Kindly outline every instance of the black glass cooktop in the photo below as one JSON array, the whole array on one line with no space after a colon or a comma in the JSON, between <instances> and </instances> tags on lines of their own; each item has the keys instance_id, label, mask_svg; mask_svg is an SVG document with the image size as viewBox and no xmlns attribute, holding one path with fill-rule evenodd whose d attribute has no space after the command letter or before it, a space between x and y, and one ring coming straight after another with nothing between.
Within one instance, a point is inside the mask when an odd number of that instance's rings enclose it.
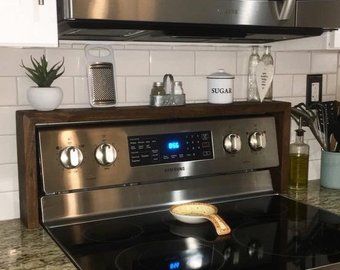
<instances>
[{"instance_id":1,"label":"black glass cooktop","mask_svg":"<svg viewBox=\"0 0 340 270\"><path fill-rule=\"evenodd\" d=\"M266 196L262 197L215 204L219 210L219 214L226 220L232 229L232 233L227 236L217 236L211 224L207 222L200 224L192 225L181 223L173 219L168 211L126 217L75 225L49 228L49 232L71 258L79 269L90 270L191 270L196 269L207 270L230 269L293 270L308 269L340 262L340 217L325 211L290 200L281 196Z\"/></svg>"}]
</instances>

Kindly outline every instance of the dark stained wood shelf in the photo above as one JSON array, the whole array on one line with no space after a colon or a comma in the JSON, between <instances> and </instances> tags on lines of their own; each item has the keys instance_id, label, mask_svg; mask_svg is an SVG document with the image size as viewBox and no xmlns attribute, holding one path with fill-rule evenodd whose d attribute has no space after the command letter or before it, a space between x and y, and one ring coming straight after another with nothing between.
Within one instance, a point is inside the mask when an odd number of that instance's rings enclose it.
<instances>
[{"instance_id":1,"label":"dark stained wood shelf","mask_svg":"<svg viewBox=\"0 0 340 270\"><path fill-rule=\"evenodd\" d=\"M39 226L38 172L37 149L37 130L41 125L56 124L72 124L78 122L99 122L103 121L107 122L168 120L185 119L194 119L226 117L266 115L271 115L275 117L277 131L280 166L271 170L275 192L281 192L285 191L288 182L289 170L288 158L290 137L290 103L273 101L260 103L250 102L236 102L232 104L221 105L209 104L189 104L184 106L174 107L164 107L158 108L147 106L121 107L108 108L64 109L57 110L49 112L41 112L32 110L16 111L17 131L17 146L19 181L20 207L20 213L22 222L29 228L35 228Z\"/></svg>"}]
</instances>

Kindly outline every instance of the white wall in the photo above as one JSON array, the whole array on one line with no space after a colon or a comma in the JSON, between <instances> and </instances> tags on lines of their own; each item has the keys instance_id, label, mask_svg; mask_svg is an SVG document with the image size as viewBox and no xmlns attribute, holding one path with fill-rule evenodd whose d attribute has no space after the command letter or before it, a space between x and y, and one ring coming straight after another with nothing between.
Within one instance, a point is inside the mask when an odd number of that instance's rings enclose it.
<instances>
[{"instance_id":1,"label":"white wall","mask_svg":"<svg viewBox=\"0 0 340 270\"><path fill-rule=\"evenodd\" d=\"M250 49L246 47L232 47L224 45L178 44L151 44L117 43L105 43L110 44L114 50L116 66L119 106L147 104L152 82L161 80L163 73L172 73L176 80L181 80L189 102L207 102L206 80L205 76L215 71L219 68L223 68L228 72L236 75L235 86L235 96L237 100L244 100L246 96L247 66ZM38 57L45 53L52 64L65 56L65 74L54 84L62 87L64 94L63 107L89 107L86 80L85 58L83 49L85 45L78 43L63 42L59 49L24 49L0 48L0 166L0 219L9 219L18 217L19 213L15 127L15 110L30 109L26 97L26 90L32 83L25 77L25 73L19 66L22 58L27 65L30 55ZM299 50L286 52L282 51L273 52L275 62L274 95L275 99L289 101L294 104L305 101L306 74L313 73L324 73L324 100L334 100L336 93L336 86L338 70L338 52L312 52ZM308 142L311 146L310 169L310 179L319 179L320 161L320 149L313 137L307 132Z\"/></svg>"}]
</instances>

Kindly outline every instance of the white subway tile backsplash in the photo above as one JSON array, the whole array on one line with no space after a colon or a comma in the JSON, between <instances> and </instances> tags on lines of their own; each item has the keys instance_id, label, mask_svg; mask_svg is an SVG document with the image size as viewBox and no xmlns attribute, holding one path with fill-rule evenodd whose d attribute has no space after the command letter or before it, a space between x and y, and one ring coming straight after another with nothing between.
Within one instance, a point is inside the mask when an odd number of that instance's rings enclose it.
<instances>
[{"instance_id":1,"label":"white subway tile backsplash","mask_svg":"<svg viewBox=\"0 0 340 270\"><path fill-rule=\"evenodd\" d=\"M239 46L240 45L236 46L230 46L230 44L226 45L225 45L221 43L217 44L215 44L216 48L214 48L218 51L249 51L250 47L249 45Z\"/></svg>"},{"instance_id":2,"label":"white subway tile backsplash","mask_svg":"<svg viewBox=\"0 0 340 270\"><path fill-rule=\"evenodd\" d=\"M116 77L116 93L117 103L122 103L126 102L126 86L125 77Z\"/></svg>"},{"instance_id":3,"label":"white subway tile backsplash","mask_svg":"<svg viewBox=\"0 0 340 270\"><path fill-rule=\"evenodd\" d=\"M1 94L0 99L0 106L3 105L16 105L17 103L17 93L16 78L14 77L0 77L0 90Z\"/></svg>"},{"instance_id":4,"label":"white subway tile backsplash","mask_svg":"<svg viewBox=\"0 0 340 270\"><path fill-rule=\"evenodd\" d=\"M149 51L140 51L128 50L124 51L123 50L119 51L115 51L114 53L115 57L115 61L116 75L121 76L144 76L149 75L150 55Z\"/></svg>"},{"instance_id":5,"label":"white subway tile backsplash","mask_svg":"<svg viewBox=\"0 0 340 270\"><path fill-rule=\"evenodd\" d=\"M74 86L73 77L60 77L54 82L52 86L57 86L61 88L63 92L63 97L62 104L74 104Z\"/></svg>"},{"instance_id":6,"label":"white subway tile backsplash","mask_svg":"<svg viewBox=\"0 0 340 270\"><path fill-rule=\"evenodd\" d=\"M288 97L292 96L293 78L293 76L291 75L275 75L273 81L273 96L276 97Z\"/></svg>"},{"instance_id":7,"label":"white subway tile backsplash","mask_svg":"<svg viewBox=\"0 0 340 270\"><path fill-rule=\"evenodd\" d=\"M17 77L17 82L18 104L21 105L28 105L29 103L27 97L27 93L28 89L32 86L35 86L34 82L33 82L27 77Z\"/></svg>"},{"instance_id":8,"label":"white subway tile backsplash","mask_svg":"<svg viewBox=\"0 0 340 270\"><path fill-rule=\"evenodd\" d=\"M156 45L151 43L149 44L140 44L132 43L134 44L129 44L125 45L125 49L128 50L148 50L146 51L155 50L171 50L171 45ZM124 49L123 47L122 49Z\"/></svg>"},{"instance_id":9,"label":"white subway tile backsplash","mask_svg":"<svg viewBox=\"0 0 340 270\"><path fill-rule=\"evenodd\" d=\"M338 61L337 57L337 53L333 52L313 52L312 54L312 58L311 73L315 73L313 74L320 73L333 73L337 72L337 65Z\"/></svg>"},{"instance_id":10,"label":"white subway tile backsplash","mask_svg":"<svg viewBox=\"0 0 340 270\"><path fill-rule=\"evenodd\" d=\"M20 216L19 203L19 195L17 191L13 191L15 192L0 192L0 203L1 207L0 216L0 220L4 220L17 218Z\"/></svg>"},{"instance_id":11,"label":"white subway tile backsplash","mask_svg":"<svg viewBox=\"0 0 340 270\"><path fill-rule=\"evenodd\" d=\"M170 73L174 75L194 75L194 52L186 51L150 51L150 75L155 76L159 75L163 75L167 73Z\"/></svg>"},{"instance_id":12,"label":"white subway tile backsplash","mask_svg":"<svg viewBox=\"0 0 340 270\"><path fill-rule=\"evenodd\" d=\"M305 102L306 100L306 98L304 97L275 97L275 100L280 101L290 102L292 107L293 106L294 106L302 102Z\"/></svg>"},{"instance_id":13,"label":"white subway tile backsplash","mask_svg":"<svg viewBox=\"0 0 340 270\"><path fill-rule=\"evenodd\" d=\"M0 192L17 191L18 189L18 179L17 164L3 164L5 165L0 165Z\"/></svg>"},{"instance_id":14,"label":"white subway tile backsplash","mask_svg":"<svg viewBox=\"0 0 340 270\"><path fill-rule=\"evenodd\" d=\"M16 126L15 113L17 109L17 107L0 107L0 135L11 135L16 133ZM1 178L1 174L0 176Z\"/></svg>"},{"instance_id":15,"label":"white subway tile backsplash","mask_svg":"<svg viewBox=\"0 0 340 270\"><path fill-rule=\"evenodd\" d=\"M246 76L237 76L235 77L234 88L234 98L238 100L242 99L246 99L247 97L247 93L248 77Z\"/></svg>"},{"instance_id":16,"label":"white subway tile backsplash","mask_svg":"<svg viewBox=\"0 0 340 270\"><path fill-rule=\"evenodd\" d=\"M309 159L312 160L320 160L321 158L321 148L317 140L313 139L314 140L307 140L306 142L310 147L310 155Z\"/></svg>"},{"instance_id":17,"label":"white subway tile backsplash","mask_svg":"<svg viewBox=\"0 0 340 270\"><path fill-rule=\"evenodd\" d=\"M0 137L0 147L1 151L0 158L0 164L4 164L15 163L17 162L17 157L16 140L16 136L14 135L3 135L1 136Z\"/></svg>"},{"instance_id":18,"label":"white subway tile backsplash","mask_svg":"<svg viewBox=\"0 0 340 270\"><path fill-rule=\"evenodd\" d=\"M226 72L234 75L236 72L236 52L216 52L198 51L200 52L196 52L196 74L199 75L208 75L210 74L218 71L218 69L224 69Z\"/></svg>"},{"instance_id":19,"label":"white subway tile backsplash","mask_svg":"<svg viewBox=\"0 0 340 270\"><path fill-rule=\"evenodd\" d=\"M322 92L325 96L327 93L327 74L323 74L322 77Z\"/></svg>"},{"instance_id":20,"label":"white subway tile backsplash","mask_svg":"<svg viewBox=\"0 0 340 270\"><path fill-rule=\"evenodd\" d=\"M182 80L184 93L186 94L186 100L189 101L198 101L202 102L207 101L207 79L204 77L180 77L180 76L175 78L176 80L181 81Z\"/></svg>"},{"instance_id":21,"label":"white subway tile backsplash","mask_svg":"<svg viewBox=\"0 0 340 270\"><path fill-rule=\"evenodd\" d=\"M127 77L126 80L126 101L129 102L149 102L149 98L151 91L153 83L153 82L158 81L162 81L162 77Z\"/></svg>"},{"instance_id":22,"label":"white subway tile backsplash","mask_svg":"<svg viewBox=\"0 0 340 270\"><path fill-rule=\"evenodd\" d=\"M320 179L320 172L321 164L321 160L312 160L309 162L309 166L308 179L311 180L315 180Z\"/></svg>"},{"instance_id":23,"label":"white subway tile backsplash","mask_svg":"<svg viewBox=\"0 0 340 270\"><path fill-rule=\"evenodd\" d=\"M60 42L58 48L61 49L65 49L76 48L77 46L76 44L75 47L71 45L73 44L64 43Z\"/></svg>"},{"instance_id":24,"label":"white subway tile backsplash","mask_svg":"<svg viewBox=\"0 0 340 270\"><path fill-rule=\"evenodd\" d=\"M326 93L329 95L334 95L336 94L337 82L337 75L335 74L328 74L327 77L327 89Z\"/></svg>"},{"instance_id":25,"label":"white subway tile backsplash","mask_svg":"<svg viewBox=\"0 0 340 270\"><path fill-rule=\"evenodd\" d=\"M117 106L132 106L149 104L149 95L154 81L161 81L164 73L172 73L176 80L182 81L188 103L194 103L207 102L207 75L216 71L220 68L224 68L228 73L235 74L234 96L235 100L246 100L248 63L251 52L250 46L227 46L219 44L145 43L121 42L104 42L103 44L111 46L115 56ZM84 52L87 42L69 42L62 42L61 48L55 49L14 49L0 48L0 89L2 93L0 100L0 175L0 204L5 207L0 212L0 220L19 217L18 195L17 191L18 187L16 163L15 111L19 109L29 109L27 98L27 89L34 84L25 75L23 69L19 66L22 58L26 64L30 65L29 56L40 57L45 53L51 65L65 57L65 74L54 83L63 89L64 97L61 108L90 107L88 94L86 69L87 63ZM323 100L334 100L337 93L337 80L340 73L337 69L337 52L280 51L272 54L275 60L275 78L273 83L274 99L291 102L293 106L301 102L305 102L306 86L306 74L315 73L322 73L324 77L324 93ZM309 179L318 179L320 172L320 148L309 129L305 128L305 139L310 145ZM291 138L294 140L296 125L292 123ZM102 42L88 42L100 46Z\"/></svg>"},{"instance_id":26,"label":"white subway tile backsplash","mask_svg":"<svg viewBox=\"0 0 340 270\"><path fill-rule=\"evenodd\" d=\"M87 77L75 77L74 80L75 101L76 104L89 104L89 99L88 86Z\"/></svg>"},{"instance_id":27,"label":"white subway tile backsplash","mask_svg":"<svg viewBox=\"0 0 340 270\"><path fill-rule=\"evenodd\" d=\"M306 88L307 84L306 79L307 81L306 75L294 75L293 78L293 96L306 96Z\"/></svg>"},{"instance_id":28,"label":"white subway tile backsplash","mask_svg":"<svg viewBox=\"0 0 340 270\"><path fill-rule=\"evenodd\" d=\"M249 51L241 51L237 52L237 70L236 74L241 75L246 75L248 74L248 70L249 60L251 53L250 49Z\"/></svg>"},{"instance_id":29,"label":"white subway tile backsplash","mask_svg":"<svg viewBox=\"0 0 340 270\"><path fill-rule=\"evenodd\" d=\"M322 101L326 102L327 101L333 101L337 98L336 97L335 95L324 95Z\"/></svg>"},{"instance_id":30,"label":"white subway tile backsplash","mask_svg":"<svg viewBox=\"0 0 340 270\"><path fill-rule=\"evenodd\" d=\"M32 56L36 58L40 58L43 54L45 52L41 49L29 49L9 48L1 48L0 51L0 76L20 76L25 75L25 73L24 69L20 67L21 65L22 60L26 66L31 66L32 64L31 63L30 56Z\"/></svg>"},{"instance_id":31,"label":"white subway tile backsplash","mask_svg":"<svg viewBox=\"0 0 340 270\"><path fill-rule=\"evenodd\" d=\"M63 56L65 61L64 68L65 66L65 71L64 76L86 76L86 68L87 64L86 62L84 50L70 49L62 49L64 50L56 49L46 49L46 54L47 58L50 63L56 63L63 60Z\"/></svg>"},{"instance_id":32,"label":"white subway tile backsplash","mask_svg":"<svg viewBox=\"0 0 340 270\"><path fill-rule=\"evenodd\" d=\"M176 45L171 47L173 48L171 49L175 50L179 50L194 51L214 51L215 49L215 47L214 46L204 45L206 46L200 45Z\"/></svg>"},{"instance_id":33,"label":"white subway tile backsplash","mask_svg":"<svg viewBox=\"0 0 340 270\"><path fill-rule=\"evenodd\" d=\"M275 73L278 74L308 74L310 71L310 53L306 52L277 52L276 54L275 65Z\"/></svg>"}]
</instances>

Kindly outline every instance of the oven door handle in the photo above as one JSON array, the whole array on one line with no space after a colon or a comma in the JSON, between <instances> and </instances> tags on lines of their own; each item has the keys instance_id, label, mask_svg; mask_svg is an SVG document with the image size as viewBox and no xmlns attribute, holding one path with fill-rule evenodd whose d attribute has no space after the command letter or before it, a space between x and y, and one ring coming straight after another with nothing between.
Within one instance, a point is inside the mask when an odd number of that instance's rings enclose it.
<instances>
[{"instance_id":1,"label":"oven door handle","mask_svg":"<svg viewBox=\"0 0 340 270\"><path fill-rule=\"evenodd\" d=\"M274 1L274 9L277 17L279 21L284 21L288 20L291 16L292 11L294 8L296 4L296 0L284 0L280 11L279 5L279 1Z\"/></svg>"}]
</instances>

